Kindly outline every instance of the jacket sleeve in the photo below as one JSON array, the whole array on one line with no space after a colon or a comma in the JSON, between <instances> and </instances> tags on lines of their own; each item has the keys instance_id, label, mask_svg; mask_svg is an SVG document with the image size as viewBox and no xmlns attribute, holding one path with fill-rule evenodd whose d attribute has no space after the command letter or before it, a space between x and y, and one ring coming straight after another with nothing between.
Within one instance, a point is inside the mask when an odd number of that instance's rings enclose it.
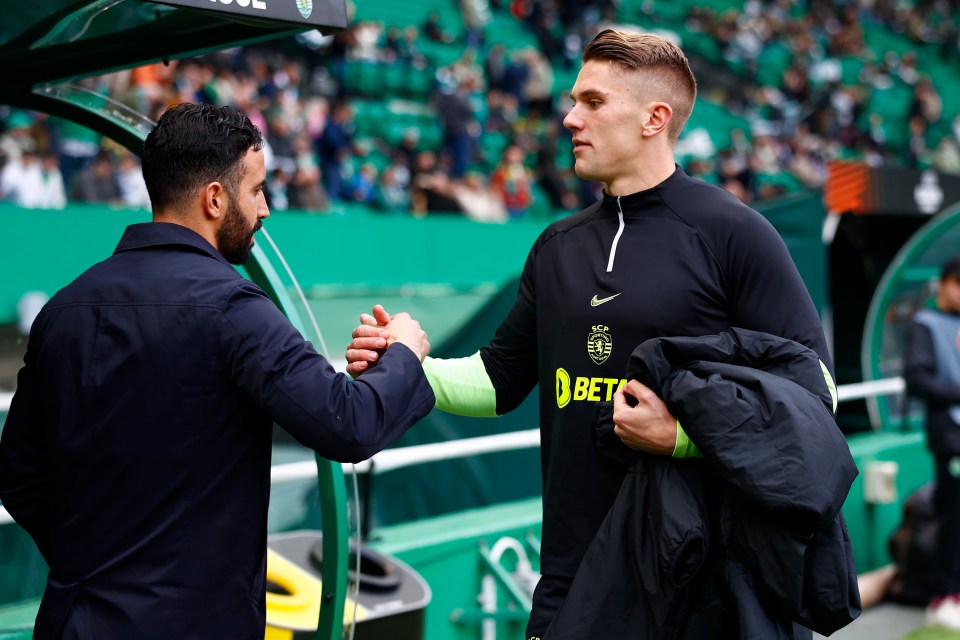
<instances>
[{"instance_id":1,"label":"jacket sleeve","mask_svg":"<svg viewBox=\"0 0 960 640\"><path fill-rule=\"evenodd\" d=\"M908 394L924 400L930 403L943 406L960 403L960 386L937 376L937 359L932 337L929 328L915 321L909 329L906 346L904 373Z\"/></svg>"},{"instance_id":2,"label":"jacket sleeve","mask_svg":"<svg viewBox=\"0 0 960 640\"><path fill-rule=\"evenodd\" d=\"M418 359L408 347L398 343L389 347L377 367L353 381L346 375L336 372L327 360L318 354L259 288L249 283L241 283L233 292L223 309L222 351L236 383L298 441L330 460L355 462L367 459L395 441L434 407L435 398Z\"/></svg>"},{"instance_id":3,"label":"jacket sleeve","mask_svg":"<svg viewBox=\"0 0 960 640\"><path fill-rule=\"evenodd\" d=\"M773 226L759 214L745 216L728 231L725 266L728 294L732 307L732 326L754 330L789 339L813 349L832 375L833 365L817 310L784 242Z\"/></svg>"},{"instance_id":4,"label":"jacket sleeve","mask_svg":"<svg viewBox=\"0 0 960 640\"><path fill-rule=\"evenodd\" d=\"M535 281L536 247L529 254L521 276L517 299L508 315L498 329L493 340L480 352L488 375L496 391L496 415L502 415L518 407L537 384L538 380L537 329Z\"/></svg>"},{"instance_id":5,"label":"jacket sleeve","mask_svg":"<svg viewBox=\"0 0 960 640\"><path fill-rule=\"evenodd\" d=\"M40 421L36 404L36 385L30 364L31 358L29 347L25 366L19 371L17 388L0 439L0 501L17 523L21 525L33 538L42 555L46 556L49 535L50 459L43 426Z\"/></svg>"}]
</instances>

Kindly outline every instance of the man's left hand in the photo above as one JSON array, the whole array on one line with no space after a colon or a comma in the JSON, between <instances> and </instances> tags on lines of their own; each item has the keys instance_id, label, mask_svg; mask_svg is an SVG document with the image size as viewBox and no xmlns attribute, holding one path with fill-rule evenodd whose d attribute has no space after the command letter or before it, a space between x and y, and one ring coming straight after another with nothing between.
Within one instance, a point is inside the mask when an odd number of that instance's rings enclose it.
<instances>
[{"instance_id":1,"label":"man's left hand","mask_svg":"<svg viewBox=\"0 0 960 640\"><path fill-rule=\"evenodd\" d=\"M652 390L636 380L630 380L613 395L615 433L629 448L659 455L672 455L676 446L677 430L677 422L664 403ZM636 406L631 407L627 400L628 395L636 399Z\"/></svg>"}]
</instances>

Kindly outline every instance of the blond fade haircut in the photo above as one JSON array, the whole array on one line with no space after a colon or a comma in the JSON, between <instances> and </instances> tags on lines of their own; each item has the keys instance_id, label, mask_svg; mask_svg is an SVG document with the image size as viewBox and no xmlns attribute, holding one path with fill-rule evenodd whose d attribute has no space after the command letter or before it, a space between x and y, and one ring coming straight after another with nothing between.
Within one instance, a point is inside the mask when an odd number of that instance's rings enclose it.
<instances>
[{"instance_id":1,"label":"blond fade haircut","mask_svg":"<svg viewBox=\"0 0 960 640\"><path fill-rule=\"evenodd\" d=\"M582 56L582 62L595 61L608 61L628 72L642 71L649 73L658 90L653 98L669 104L674 111L668 130L670 140L675 142L690 116L695 102L697 91L696 81L687 58L680 48L665 38L651 34L626 32L608 29L599 33L586 48Z\"/></svg>"}]
</instances>

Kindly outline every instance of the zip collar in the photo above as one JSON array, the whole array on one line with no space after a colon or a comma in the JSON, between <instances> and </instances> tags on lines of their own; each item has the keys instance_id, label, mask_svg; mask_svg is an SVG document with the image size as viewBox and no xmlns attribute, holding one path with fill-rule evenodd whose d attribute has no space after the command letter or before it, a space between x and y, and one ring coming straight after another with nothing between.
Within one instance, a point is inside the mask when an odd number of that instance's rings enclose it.
<instances>
[{"instance_id":1,"label":"zip collar","mask_svg":"<svg viewBox=\"0 0 960 640\"><path fill-rule=\"evenodd\" d=\"M618 220L619 224L618 229L613 239L609 256L606 272L612 273L618 244L624 230L625 226L622 208L621 209L620 197L616 197L616 201Z\"/></svg>"},{"instance_id":2,"label":"zip collar","mask_svg":"<svg viewBox=\"0 0 960 640\"><path fill-rule=\"evenodd\" d=\"M604 192L602 206L603 210L612 213L616 213L618 221L618 228L612 240L606 270L607 274L613 271L618 245L625 227L625 218L642 215L649 207L661 204L661 192L686 176L680 168L675 165L675 171L671 176L659 184L649 189L624 196L612 196Z\"/></svg>"},{"instance_id":3,"label":"zip collar","mask_svg":"<svg viewBox=\"0 0 960 640\"><path fill-rule=\"evenodd\" d=\"M644 213L648 207L662 204L661 196L664 191L682 186L683 182L690 179L679 166L675 166L675 172L664 181L648 189L623 196L612 196L604 192L602 202L602 210L612 215L620 213L628 219Z\"/></svg>"}]
</instances>

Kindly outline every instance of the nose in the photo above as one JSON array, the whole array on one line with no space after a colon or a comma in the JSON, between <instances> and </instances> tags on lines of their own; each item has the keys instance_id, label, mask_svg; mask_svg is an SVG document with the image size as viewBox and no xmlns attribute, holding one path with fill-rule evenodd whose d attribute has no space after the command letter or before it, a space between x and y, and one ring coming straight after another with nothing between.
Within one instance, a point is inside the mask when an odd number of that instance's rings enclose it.
<instances>
[{"instance_id":1,"label":"nose","mask_svg":"<svg viewBox=\"0 0 960 640\"><path fill-rule=\"evenodd\" d=\"M563 121L563 126L569 130L574 131L581 128L582 124L576 112L576 106L573 106L568 112Z\"/></svg>"},{"instance_id":2,"label":"nose","mask_svg":"<svg viewBox=\"0 0 960 640\"><path fill-rule=\"evenodd\" d=\"M270 213L269 208L267 204L265 195L262 191L259 195L259 200L258 204L257 215L258 219L264 219L269 217Z\"/></svg>"}]
</instances>

